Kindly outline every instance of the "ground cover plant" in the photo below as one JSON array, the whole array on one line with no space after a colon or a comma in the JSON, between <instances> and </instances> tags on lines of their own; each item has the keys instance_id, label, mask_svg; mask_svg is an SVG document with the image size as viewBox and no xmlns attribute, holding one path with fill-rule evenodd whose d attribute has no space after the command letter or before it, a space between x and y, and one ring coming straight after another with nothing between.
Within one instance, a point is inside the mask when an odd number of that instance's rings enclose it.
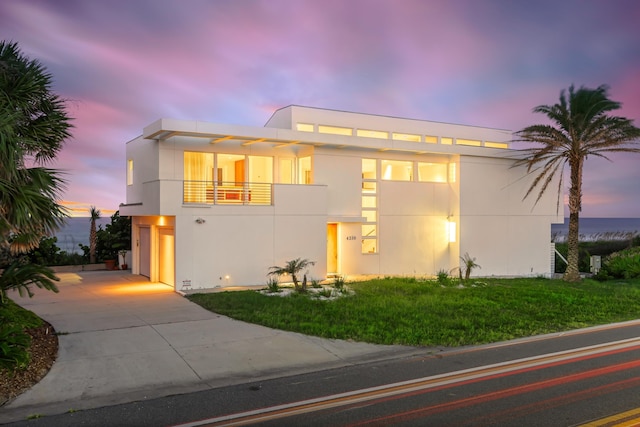
<instances>
[{"instance_id":1,"label":"ground cover plant","mask_svg":"<svg viewBox=\"0 0 640 427\"><path fill-rule=\"evenodd\" d=\"M634 319L640 315L640 279L599 282L588 279L579 284L541 278L468 280L461 284L457 279L450 281L451 285L443 285L443 280L421 280L413 278L385 278L348 284L354 292L350 296L329 301L320 301L295 293L286 298L273 298L254 291L227 292L190 295L190 299L207 309L233 318L274 328L334 339L342 339L381 344L397 344L417 346L459 346L494 342L528 336Z\"/></svg>"},{"instance_id":2,"label":"ground cover plant","mask_svg":"<svg viewBox=\"0 0 640 427\"><path fill-rule=\"evenodd\" d=\"M0 407L40 380L50 369L57 355L58 341L53 328L33 313L9 300L0 307Z\"/></svg>"}]
</instances>

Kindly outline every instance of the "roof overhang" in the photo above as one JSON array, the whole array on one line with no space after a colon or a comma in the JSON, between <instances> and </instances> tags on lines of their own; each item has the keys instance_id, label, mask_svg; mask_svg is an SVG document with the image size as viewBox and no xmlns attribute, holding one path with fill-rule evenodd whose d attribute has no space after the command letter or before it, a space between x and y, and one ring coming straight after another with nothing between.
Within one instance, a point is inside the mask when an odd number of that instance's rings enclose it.
<instances>
[{"instance_id":1,"label":"roof overhang","mask_svg":"<svg viewBox=\"0 0 640 427\"><path fill-rule=\"evenodd\" d=\"M327 146L332 148L361 150L383 152L404 152L421 155L435 154L462 155L505 158L513 156L519 150L457 145L446 145L423 142L417 142L383 139L305 132L287 129L258 127L211 123L198 121L188 121L169 119L160 119L144 128L142 138L163 141L176 137L185 137L200 138L211 144L215 144L223 142L234 142L240 145L245 146L256 144L270 144L274 148L281 148L296 145Z\"/></svg>"}]
</instances>

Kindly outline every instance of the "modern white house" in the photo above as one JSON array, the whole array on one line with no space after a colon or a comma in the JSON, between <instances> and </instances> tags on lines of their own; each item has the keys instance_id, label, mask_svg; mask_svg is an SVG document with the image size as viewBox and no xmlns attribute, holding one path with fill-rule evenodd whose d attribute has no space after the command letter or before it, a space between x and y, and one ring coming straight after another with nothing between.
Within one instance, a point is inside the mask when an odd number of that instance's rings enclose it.
<instances>
[{"instance_id":1,"label":"modern white house","mask_svg":"<svg viewBox=\"0 0 640 427\"><path fill-rule=\"evenodd\" d=\"M132 217L132 272L174 286L176 290L265 284L269 267L297 258L316 261L306 274L310 280L339 275L406 275L429 276L460 266L460 256L466 253L476 258L481 276L513 276L550 275L550 223L563 223L562 213L556 210L556 194L545 195L538 203L523 197L532 180L524 167L513 167L516 151L509 148L512 132L504 130L296 106L278 109L263 127L161 119L144 128L142 135L126 143L127 179L126 203L120 206L120 215Z\"/></svg>"}]
</instances>

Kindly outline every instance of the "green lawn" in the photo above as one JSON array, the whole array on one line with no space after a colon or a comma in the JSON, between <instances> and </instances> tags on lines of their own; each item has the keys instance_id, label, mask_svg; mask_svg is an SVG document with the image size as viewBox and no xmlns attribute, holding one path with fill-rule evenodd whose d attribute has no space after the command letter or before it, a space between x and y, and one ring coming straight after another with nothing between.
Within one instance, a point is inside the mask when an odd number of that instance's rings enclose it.
<instances>
[{"instance_id":1,"label":"green lawn","mask_svg":"<svg viewBox=\"0 0 640 427\"><path fill-rule=\"evenodd\" d=\"M279 329L328 338L345 339L382 344L398 344L418 346L456 346L486 343L640 318L640 280L598 282L588 279L579 284L569 284L559 280L537 279L482 279L469 281L464 288L453 286L442 287L437 281L425 281L408 278L388 278L347 284L355 291L353 295L329 301L321 301L297 294L287 297L266 296L254 291L240 291L190 295L189 299L209 310L240 320Z\"/></svg>"}]
</instances>

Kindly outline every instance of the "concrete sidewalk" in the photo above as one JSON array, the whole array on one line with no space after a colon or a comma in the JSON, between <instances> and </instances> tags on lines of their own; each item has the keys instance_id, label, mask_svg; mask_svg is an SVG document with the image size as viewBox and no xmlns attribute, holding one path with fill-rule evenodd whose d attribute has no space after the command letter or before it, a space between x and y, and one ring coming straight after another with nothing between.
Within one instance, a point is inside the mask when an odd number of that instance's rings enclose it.
<instances>
[{"instance_id":1,"label":"concrete sidewalk","mask_svg":"<svg viewBox=\"0 0 640 427\"><path fill-rule=\"evenodd\" d=\"M234 320L208 311L177 294L169 286L149 282L143 277L124 272L100 271L96 272L60 273L59 294L38 289L33 299L14 297L15 301L52 324L59 334L59 351L57 360L50 371L40 383L0 409L0 423L22 420L33 414L49 415L213 388L397 357L424 353L426 349L397 346L384 346L324 339L271 329Z\"/></svg>"}]
</instances>

